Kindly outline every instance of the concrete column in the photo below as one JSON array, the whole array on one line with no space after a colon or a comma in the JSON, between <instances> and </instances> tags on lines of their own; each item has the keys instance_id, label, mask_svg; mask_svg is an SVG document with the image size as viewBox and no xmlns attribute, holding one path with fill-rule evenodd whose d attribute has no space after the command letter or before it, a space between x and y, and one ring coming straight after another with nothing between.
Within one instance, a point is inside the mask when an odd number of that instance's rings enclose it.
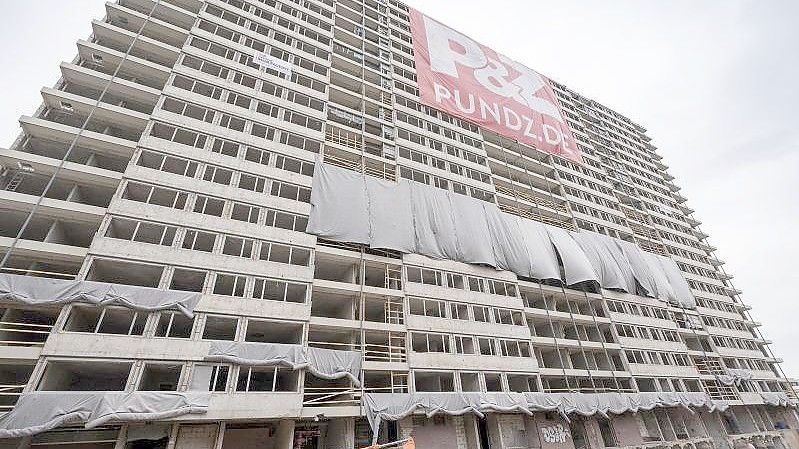
<instances>
[{"instance_id":1,"label":"concrete column","mask_svg":"<svg viewBox=\"0 0 799 449\"><path fill-rule=\"evenodd\" d=\"M294 434L295 422L292 420L281 420L278 425L275 437L275 449L293 449Z\"/></svg>"},{"instance_id":2,"label":"concrete column","mask_svg":"<svg viewBox=\"0 0 799 449\"><path fill-rule=\"evenodd\" d=\"M324 449L348 449L353 448L355 444L354 437L354 431L355 425L354 418L342 418L338 419L332 419L327 426L324 439Z\"/></svg>"},{"instance_id":3,"label":"concrete column","mask_svg":"<svg viewBox=\"0 0 799 449\"><path fill-rule=\"evenodd\" d=\"M458 449L468 449L475 446L468 446L466 431L464 421L464 417L460 416L454 416L453 419L453 423L455 427L456 436L456 440Z\"/></svg>"},{"instance_id":4,"label":"concrete column","mask_svg":"<svg viewBox=\"0 0 799 449\"><path fill-rule=\"evenodd\" d=\"M408 438L412 435L413 429L413 421L411 417L406 417L399 421L398 422L398 431L400 439L404 439Z\"/></svg>"}]
</instances>

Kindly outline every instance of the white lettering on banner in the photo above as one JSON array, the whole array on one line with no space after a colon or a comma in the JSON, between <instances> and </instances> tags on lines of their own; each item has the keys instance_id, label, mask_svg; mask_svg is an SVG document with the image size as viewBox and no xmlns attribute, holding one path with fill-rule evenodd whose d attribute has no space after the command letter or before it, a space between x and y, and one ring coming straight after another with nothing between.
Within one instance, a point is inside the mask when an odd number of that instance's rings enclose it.
<instances>
[{"instance_id":1,"label":"white lettering on banner","mask_svg":"<svg viewBox=\"0 0 799 449\"><path fill-rule=\"evenodd\" d=\"M554 153L581 163L582 157L576 141L555 96L555 91L550 81L535 71L483 45L412 8L410 14L419 94L422 103L473 122L486 128L547 152Z\"/></svg>"},{"instance_id":2,"label":"white lettering on banner","mask_svg":"<svg viewBox=\"0 0 799 449\"><path fill-rule=\"evenodd\" d=\"M253 58L254 62L260 66L261 70L270 69L274 70L289 77L291 76L293 69L293 65L290 63L263 52L258 52Z\"/></svg>"},{"instance_id":3,"label":"white lettering on banner","mask_svg":"<svg viewBox=\"0 0 799 449\"><path fill-rule=\"evenodd\" d=\"M545 99L534 95L544 87L544 81L538 73L498 53L500 61L487 58L478 44L468 37L425 16L425 25L427 30L430 61L430 65L433 71L446 74L459 79L456 62L472 69L475 77L485 89L503 97L510 98L534 110L563 122L563 119L557 107ZM506 79L509 75L506 65L520 73L517 77L509 81ZM464 51L454 48L452 43L458 44Z\"/></svg>"},{"instance_id":4,"label":"white lettering on banner","mask_svg":"<svg viewBox=\"0 0 799 449\"><path fill-rule=\"evenodd\" d=\"M558 424L553 426L547 427L541 427L541 433L543 438L545 442L550 443L566 443L569 437L569 432L562 424Z\"/></svg>"}]
</instances>

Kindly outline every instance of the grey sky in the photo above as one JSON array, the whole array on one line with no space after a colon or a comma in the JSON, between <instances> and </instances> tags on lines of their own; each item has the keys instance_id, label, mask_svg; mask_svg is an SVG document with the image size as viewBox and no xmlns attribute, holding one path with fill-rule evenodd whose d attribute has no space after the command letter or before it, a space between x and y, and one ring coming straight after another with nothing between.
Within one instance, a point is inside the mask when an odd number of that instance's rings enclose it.
<instances>
[{"instance_id":1,"label":"grey sky","mask_svg":"<svg viewBox=\"0 0 799 449\"><path fill-rule=\"evenodd\" d=\"M799 308L796 290L799 280L792 256L799 253L799 244L793 232L799 218L799 112L799 28L793 23L799 15L799 1L684 0L653 1L627 0L488 1L484 0L435 1L407 0L413 6L491 47L620 112L647 127L682 191L715 244L728 272L735 274L734 284L745 291L743 299L754 307L754 318L764 323L762 330L774 343L773 350L787 361L783 366L789 376L799 377ZM72 59L76 53L74 41L90 34L89 20L103 16L103 0L39 0L8 3L0 38L6 43L0 53L2 97L0 104L0 146L8 146L18 133L17 116L32 113L42 100L37 90L58 80L58 62Z\"/></svg>"}]
</instances>

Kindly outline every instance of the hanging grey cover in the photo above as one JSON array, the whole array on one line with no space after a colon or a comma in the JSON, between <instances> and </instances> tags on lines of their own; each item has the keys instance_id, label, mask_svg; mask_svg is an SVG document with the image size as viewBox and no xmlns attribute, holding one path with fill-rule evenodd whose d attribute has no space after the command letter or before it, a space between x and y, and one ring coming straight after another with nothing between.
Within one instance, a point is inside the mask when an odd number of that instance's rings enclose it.
<instances>
[{"instance_id":1,"label":"hanging grey cover","mask_svg":"<svg viewBox=\"0 0 799 449\"><path fill-rule=\"evenodd\" d=\"M799 407L799 404L796 400L789 398L785 392L761 392L759 393L765 404L773 406L790 407Z\"/></svg>"},{"instance_id":2,"label":"hanging grey cover","mask_svg":"<svg viewBox=\"0 0 799 449\"><path fill-rule=\"evenodd\" d=\"M60 426L84 422L87 429L103 425L111 421L136 422L165 419L184 415L206 413L210 402L210 393L145 391L127 392L72 392L39 391L22 394L14 408L0 419L0 438L17 438L50 430Z\"/></svg>"},{"instance_id":3,"label":"hanging grey cover","mask_svg":"<svg viewBox=\"0 0 799 449\"><path fill-rule=\"evenodd\" d=\"M369 215L370 239L369 243L371 247L398 251L404 253L414 253L416 248L414 228L414 223L409 181L401 180L396 183L368 176L365 179Z\"/></svg>"},{"instance_id":4,"label":"hanging grey cover","mask_svg":"<svg viewBox=\"0 0 799 449\"><path fill-rule=\"evenodd\" d=\"M494 255L497 262L497 268L513 272L525 277L531 277L531 264L525 243L515 217L504 213L494 204L484 203L483 207L488 225L490 241L494 251Z\"/></svg>"},{"instance_id":5,"label":"hanging grey cover","mask_svg":"<svg viewBox=\"0 0 799 449\"><path fill-rule=\"evenodd\" d=\"M80 301L100 305L116 305L143 311L153 311L171 309L178 310L190 317L201 298L201 293L180 291L80 280L67 280L8 274L0 274L0 299L17 301L32 305L57 305Z\"/></svg>"},{"instance_id":6,"label":"hanging grey cover","mask_svg":"<svg viewBox=\"0 0 799 449\"><path fill-rule=\"evenodd\" d=\"M530 269L530 277L537 279L545 279L560 280L561 278L557 255L555 251L546 228L542 223L517 217L516 218L527 252Z\"/></svg>"},{"instance_id":7,"label":"hanging grey cover","mask_svg":"<svg viewBox=\"0 0 799 449\"><path fill-rule=\"evenodd\" d=\"M676 304L678 302L675 294L664 271L663 266L658 258L658 256L652 253L641 251L648 268L656 292L653 296L656 298Z\"/></svg>"},{"instance_id":8,"label":"hanging grey cover","mask_svg":"<svg viewBox=\"0 0 799 449\"><path fill-rule=\"evenodd\" d=\"M717 375L716 378L723 384L729 386L733 385L740 386L743 381L752 379L753 375L752 371L744 369L739 369L725 368L725 374Z\"/></svg>"},{"instance_id":9,"label":"hanging grey cover","mask_svg":"<svg viewBox=\"0 0 799 449\"><path fill-rule=\"evenodd\" d=\"M369 215L365 185L365 177L353 171L317 162L313 176L311 196L311 211L307 226L307 232L323 238L338 241L366 244L370 243Z\"/></svg>"},{"instance_id":10,"label":"hanging grey cover","mask_svg":"<svg viewBox=\"0 0 799 449\"><path fill-rule=\"evenodd\" d=\"M644 252L635 244L590 232L573 232L501 212L496 205L405 179L393 183L319 162L314 176L308 232L332 240L367 244L371 247L419 254L433 258L485 265L513 272L524 278L561 280L568 285L589 281L599 282L600 287L648 296L695 309L696 302L676 263L672 259ZM558 260L558 254L563 265L563 280Z\"/></svg>"},{"instance_id":11,"label":"hanging grey cover","mask_svg":"<svg viewBox=\"0 0 799 449\"><path fill-rule=\"evenodd\" d=\"M556 411L568 421L568 415L574 413L583 416L618 414L629 412L635 413L641 410L649 410L659 407L678 407L724 411L728 406L727 402L714 401L705 393L660 392L650 393L597 393L593 394L575 393L465 393L461 392L423 393L418 392L404 394L382 393L365 393L364 398L367 418L372 428L373 434L377 436L382 420L397 421L416 412L421 412L430 417L438 413L455 416L471 413L481 417L488 412L511 413L515 412L529 414L538 411Z\"/></svg>"},{"instance_id":12,"label":"hanging grey cover","mask_svg":"<svg viewBox=\"0 0 799 449\"><path fill-rule=\"evenodd\" d=\"M251 342L212 341L208 354L204 359L210 361L252 366L269 366L280 365L288 367L293 370L306 369L316 377L327 379L349 378L356 387L360 387L361 356L359 352L334 350L319 348L310 348L299 345ZM208 385L204 380L197 385Z\"/></svg>"},{"instance_id":13,"label":"hanging grey cover","mask_svg":"<svg viewBox=\"0 0 799 449\"><path fill-rule=\"evenodd\" d=\"M677 264L673 259L663 256L656 256L660 263L664 273L667 278L669 283L673 290L677 304L683 307L694 309L697 305L696 300L687 281L683 276Z\"/></svg>"},{"instance_id":14,"label":"hanging grey cover","mask_svg":"<svg viewBox=\"0 0 799 449\"><path fill-rule=\"evenodd\" d=\"M574 241L566 230L552 226L544 225L552 243L559 255L563 264L565 275L565 280L567 285L573 285L581 282L590 281L599 282L598 277L594 272L591 264L588 258L578 244Z\"/></svg>"},{"instance_id":15,"label":"hanging grey cover","mask_svg":"<svg viewBox=\"0 0 799 449\"><path fill-rule=\"evenodd\" d=\"M655 298L657 291L653 277L649 270L649 265L644 258L643 251L636 245L630 242L616 239L616 243L628 261L632 270L635 279L643 292L634 291L629 293L638 293Z\"/></svg>"},{"instance_id":16,"label":"hanging grey cover","mask_svg":"<svg viewBox=\"0 0 799 449\"><path fill-rule=\"evenodd\" d=\"M607 246L603 240L610 238L597 233L589 232L570 232L571 237L578 243L586 255L599 279L600 284L603 288L621 290L629 293L630 284L627 275L632 279L632 273L626 260L622 258L628 269L626 274L619 265L617 257L621 254L612 254L608 247L616 249L615 243ZM634 278L633 280L632 287L634 292Z\"/></svg>"},{"instance_id":17,"label":"hanging grey cover","mask_svg":"<svg viewBox=\"0 0 799 449\"><path fill-rule=\"evenodd\" d=\"M459 260L467 263L487 265L493 267L498 267L491 242L488 238L490 231L482 201L456 194L450 196L454 216L456 237L460 254Z\"/></svg>"},{"instance_id":18,"label":"hanging grey cover","mask_svg":"<svg viewBox=\"0 0 799 449\"><path fill-rule=\"evenodd\" d=\"M454 221L454 215L448 192L441 189L431 188L415 182L410 184L414 223L415 223L416 248L418 253L436 259L458 260L460 252L458 247L456 227Z\"/></svg>"}]
</instances>

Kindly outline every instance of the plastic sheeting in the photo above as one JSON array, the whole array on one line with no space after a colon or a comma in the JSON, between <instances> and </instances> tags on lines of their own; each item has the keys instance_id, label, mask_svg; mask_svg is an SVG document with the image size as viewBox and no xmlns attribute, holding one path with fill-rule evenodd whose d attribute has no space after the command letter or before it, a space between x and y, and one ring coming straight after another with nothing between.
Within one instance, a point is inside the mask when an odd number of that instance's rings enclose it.
<instances>
[{"instance_id":1,"label":"plastic sheeting","mask_svg":"<svg viewBox=\"0 0 799 449\"><path fill-rule=\"evenodd\" d=\"M328 379L350 378L356 387L360 387L361 356L359 352L334 350L319 348L309 348L298 345L252 342L213 341L205 360L255 366L266 366L281 365L289 367L293 370L306 369L316 377Z\"/></svg>"},{"instance_id":2,"label":"plastic sheeting","mask_svg":"<svg viewBox=\"0 0 799 449\"><path fill-rule=\"evenodd\" d=\"M317 163L314 176L308 232L329 240L367 244L371 247L419 254L433 258L485 265L513 272L524 278L561 280L568 285L594 281L604 288L641 294L691 308L695 308L695 301L675 262L668 258L645 252L632 243L589 232L572 232L502 212L497 205L404 179L395 183L382 180L330 165Z\"/></svg>"},{"instance_id":3,"label":"plastic sheeting","mask_svg":"<svg viewBox=\"0 0 799 449\"><path fill-rule=\"evenodd\" d=\"M723 384L729 386L734 385L739 386L743 381L753 379L753 372L749 370L743 369L733 369L727 368L724 374L716 376L719 381Z\"/></svg>"},{"instance_id":4,"label":"plastic sheeting","mask_svg":"<svg viewBox=\"0 0 799 449\"><path fill-rule=\"evenodd\" d=\"M760 395L763 400L765 404L773 406L790 407L799 407L799 403L795 400L788 397L786 393L782 392L760 392Z\"/></svg>"},{"instance_id":5,"label":"plastic sheeting","mask_svg":"<svg viewBox=\"0 0 799 449\"><path fill-rule=\"evenodd\" d=\"M608 289L621 290L627 292L636 292L635 280L629 262L613 238L601 234L590 232L573 232L569 235L578 243L588 259L598 277L600 285Z\"/></svg>"},{"instance_id":6,"label":"plastic sheeting","mask_svg":"<svg viewBox=\"0 0 799 449\"><path fill-rule=\"evenodd\" d=\"M0 419L0 438L15 438L40 433L61 426L85 422L85 428L94 428L112 421L135 422L165 419L184 415L206 413L210 402L210 393L154 392L139 391L135 392L70 392L38 391L22 394L14 408Z\"/></svg>"},{"instance_id":7,"label":"plastic sheeting","mask_svg":"<svg viewBox=\"0 0 799 449\"><path fill-rule=\"evenodd\" d=\"M377 435L382 421L386 420L393 421L399 420L416 412L422 412L429 417L439 413L456 416L471 413L481 416L487 412L511 413L516 412L528 414L538 411L556 411L568 420L568 415L574 413L584 416L618 414L662 407L704 408L710 411L725 410L728 406L727 402L715 402L705 393L660 392L656 393L600 393L594 394L572 393L414 393L402 394L380 393L365 393L364 398L367 418L372 428L373 435Z\"/></svg>"},{"instance_id":8,"label":"plastic sheeting","mask_svg":"<svg viewBox=\"0 0 799 449\"><path fill-rule=\"evenodd\" d=\"M201 293L167 290L154 288L80 280L64 280L18 275L0 274L0 299L17 301L32 305L41 305L62 304L79 301L89 302L98 305L118 305L142 311L153 311L171 309L175 309L192 318L193 312L201 297Z\"/></svg>"}]
</instances>

